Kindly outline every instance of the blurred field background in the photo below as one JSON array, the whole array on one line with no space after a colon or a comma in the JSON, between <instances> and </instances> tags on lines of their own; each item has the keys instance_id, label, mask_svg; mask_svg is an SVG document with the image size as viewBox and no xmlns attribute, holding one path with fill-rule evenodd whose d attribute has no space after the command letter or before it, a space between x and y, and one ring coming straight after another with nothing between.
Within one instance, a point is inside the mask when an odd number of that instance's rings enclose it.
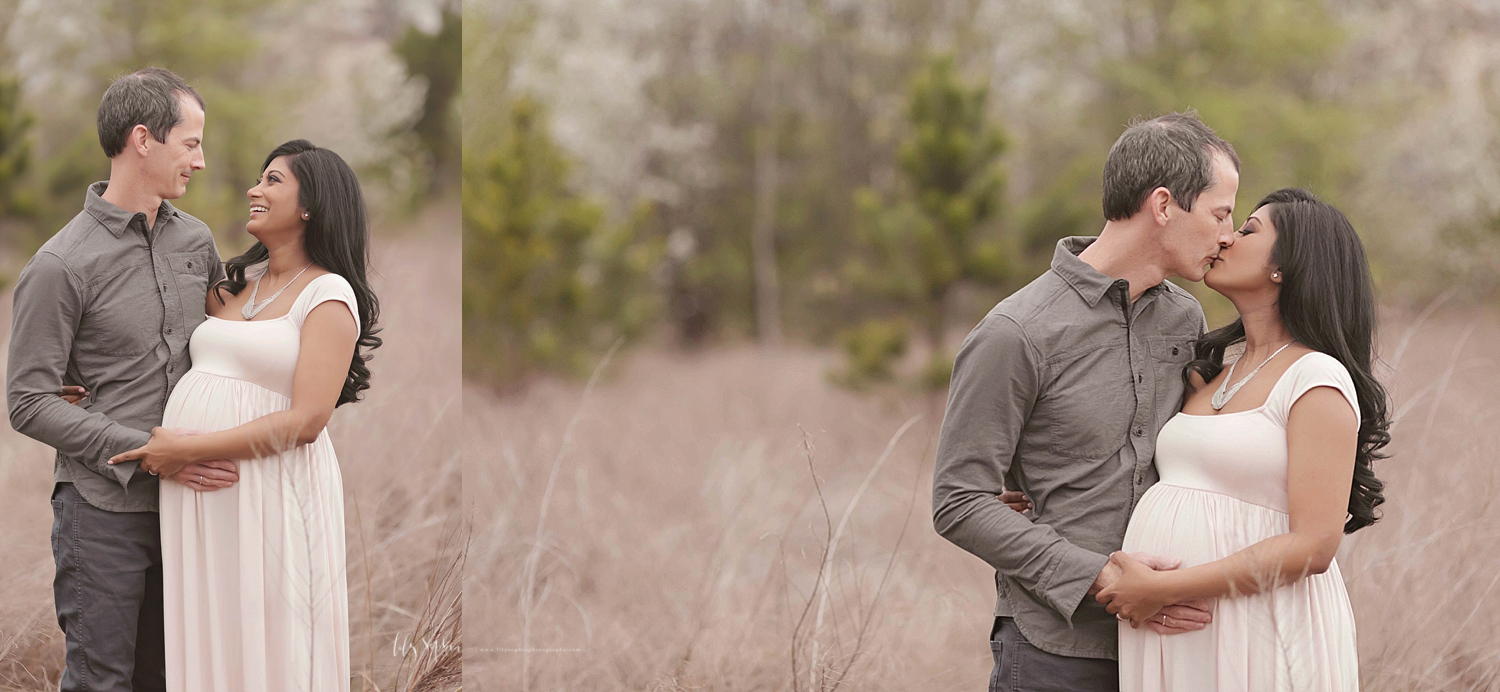
<instances>
[{"instance_id":1,"label":"blurred field background","mask_svg":"<svg viewBox=\"0 0 1500 692\"><path fill-rule=\"evenodd\" d=\"M930 482L943 398L887 388L862 396L833 385L823 375L839 358L826 350L740 346L689 353L652 349L607 366L597 387L550 377L503 398L474 385L464 392L464 498L477 511L465 585L466 668L470 688L481 690L824 690L985 690L992 662L986 642L995 595L990 567L940 538L930 527ZM1500 406L1493 387L1500 312L1440 309L1427 316L1392 309L1384 315L1385 375L1398 410L1390 459L1375 466L1387 486L1383 520L1345 539L1338 557L1357 620L1362 688L1373 692L1500 691L1500 584L1494 574L1500 559L1500 471L1494 462ZM919 416L885 458L887 444L913 416Z\"/></svg>"},{"instance_id":2,"label":"blurred field background","mask_svg":"<svg viewBox=\"0 0 1500 692\"><path fill-rule=\"evenodd\" d=\"M305 138L337 152L356 169L373 216L373 285L382 302L383 347L374 351L372 388L364 401L338 410L329 426L344 472L354 690L458 690L459 603L458 578L465 538L459 502L460 282L458 99L460 14L453 0L266 2L235 0L0 0L0 296L0 345L8 342L13 279L36 248L80 209L86 184L109 175L93 124L99 99L112 77L149 65L171 68L198 89L207 101L205 137L206 170L196 175L179 207L211 224L225 258L247 249L245 190L254 184L266 152L289 138ZM49 492L52 451L4 427L0 435L0 589L0 689L56 690L64 646L52 608Z\"/></svg>"},{"instance_id":3,"label":"blurred field background","mask_svg":"<svg viewBox=\"0 0 1500 692\"><path fill-rule=\"evenodd\" d=\"M1374 690L1500 690L1494 504L1494 347L1500 316L1500 8L1482 0L1112 0L1103 3L1030 0L737 0L467 0L464 9L464 184L465 502L476 511L465 593L469 668L479 689L938 689L981 687L990 669L984 640L994 589L984 565L933 535L929 517L930 464L953 352L963 334L997 301L1045 269L1057 238L1100 229L1100 176L1107 149L1131 118L1191 108L1237 148L1243 162L1237 220L1264 194L1283 185L1305 186L1347 212L1368 246L1386 321L1381 351L1397 410L1385 522L1346 541L1341 559L1359 620L1364 687ZM1226 301L1192 284L1215 327L1234 317Z\"/></svg>"},{"instance_id":4,"label":"blurred field background","mask_svg":"<svg viewBox=\"0 0 1500 692\"><path fill-rule=\"evenodd\" d=\"M432 617L456 612L457 581L441 581L461 552L459 430L459 349L458 280L454 270L460 254L456 203L431 210L399 227L384 228L376 235L373 285L382 302L383 345L374 352L372 386L363 401L337 409L329 427L343 473L354 690L459 690L456 678L443 685L418 686L409 675L424 652L441 653L445 644L457 645L456 631L437 632ZM0 551L7 558L0 567L0 690L56 690L63 663L63 639L56 623L51 585L54 568L50 544L53 450L6 427L0 430ZM8 344L11 305L9 290L0 299L0 347Z\"/></svg>"}]
</instances>

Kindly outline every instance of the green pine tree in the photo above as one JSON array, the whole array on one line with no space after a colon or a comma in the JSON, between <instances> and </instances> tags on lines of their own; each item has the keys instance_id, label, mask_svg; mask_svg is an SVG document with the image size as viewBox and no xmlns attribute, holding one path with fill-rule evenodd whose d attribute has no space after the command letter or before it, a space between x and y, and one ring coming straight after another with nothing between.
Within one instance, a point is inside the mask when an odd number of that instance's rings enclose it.
<instances>
[{"instance_id":1,"label":"green pine tree","mask_svg":"<svg viewBox=\"0 0 1500 692\"><path fill-rule=\"evenodd\" d=\"M884 299L889 305L916 317L934 356L923 378L930 386L945 386L951 363L943 347L950 296L963 281L995 285L1006 277L1007 256L994 230L1001 210L1001 194L1006 180L997 162L1007 146L1002 130L986 115L987 87L968 83L960 76L952 58L942 57L932 60L910 85L907 112L909 131L898 151L900 182L894 195L884 196L869 187L858 192L856 201L865 222L861 229L866 253L846 267L854 286Z\"/></svg>"},{"instance_id":2,"label":"green pine tree","mask_svg":"<svg viewBox=\"0 0 1500 692\"><path fill-rule=\"evenodd\" d=\"M461 46L462 20L460 15L450 7L442 11L442 22L437 34L428 34L412 26L396 44L395 51L406 64L410 74L423 76L428 83L421 115L412 127L427 155L431 157L434 174L429 185L429 191L436 191L451 185L460 156L455 99L460 87L462 53Z\"/></svg>"},{"instance_id":3,"label":"green pine tree","mask_svg":"<svg viewBox=\"0 0 1500 692\"><path fill-rule=\"evenodd\" d=\"M649 240L644 232L650 210L642 210L625 224L609 224L600 205L572 191L568 182L570 162L548 133L544 108L532 98L522 95L509 104L496 150L483 162L466 167L463 184L464 265L463 307L466 368L470 374L504 387L528 372L543 369L575 373L587 372L594 358L619 339L637 337L656 315L656 292L648 277L660 253L660 244Z\"/></svg>"},{"instance_id":4,"label":"green pine tree","mask_svg":"<svg viewBox=\"0 0 1500 692\"><path fill-rule=\"evenodd\" d=\"M35 211L35 202L24 190L24 182L29 172L31 161L31 145L29 133L36 120L20 105L20 81L13 77L0 77L0 218L11 217L31 217Z\"/></svg>"}]
</instances>

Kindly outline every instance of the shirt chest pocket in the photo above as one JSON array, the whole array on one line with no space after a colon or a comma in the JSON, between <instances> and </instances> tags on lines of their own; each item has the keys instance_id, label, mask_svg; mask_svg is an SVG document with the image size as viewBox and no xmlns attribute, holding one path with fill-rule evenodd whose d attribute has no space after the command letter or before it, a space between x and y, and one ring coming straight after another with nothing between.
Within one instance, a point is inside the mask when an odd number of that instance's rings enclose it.
<instances>
[{"instance_id":1,"label":"shirt chest pocket","mask_svg":"<svg viewBox=\"0 0 1500 692\"><path fill-rule=\"evenodd\" d=\"M1031 435L1050 453L1059 457L1100 461L1110 458L1124 445L1136 410L1135 396L1126 346L1120 344L1091 349L1054 364L1051 369L1054 375L1037 401L1028 424Z\"/></svg>"},{"instance_id":2,"label":"shirt chest pocket","mask_svg":"<svg viewBox=\"0 0 1500 692\"><path fill-rule=\"evenodd\" d=\"M75 339L75 348L86 353L116 356L137 356L152 350L161 343L164 312L162 292L158 288L151 263L147 259L90 285L91 299L81 320Z\"/></svg>"},{"instance_id":3,"label":"shirt chest pocket","mask_svg":"<svg viewBox=\"0 0 1500 692\"><path fill-rule=\"evenodd\" d=\"M1195 337L1190 335L1150 336L1149 343L1151 356L1155 370L1156 400L1165 406L1173 407L1167 415L1175 414L1181 403L1182 395L1185 389L1184 373L1186 366L1193 358Z\"/></svg>"},{"instance_id":4,"label":"shirt chest pocket","mask_svg":"<svg viewBox=\"0 0 1500 692\"><path fill-rule=\"evenodd\" d=\"M195 328L205 320L205 303L210 273L213 261L207 253L175 253L168 255L168 262L174 277L185 334L190 336Z\"/></svg>"}]
</instances>

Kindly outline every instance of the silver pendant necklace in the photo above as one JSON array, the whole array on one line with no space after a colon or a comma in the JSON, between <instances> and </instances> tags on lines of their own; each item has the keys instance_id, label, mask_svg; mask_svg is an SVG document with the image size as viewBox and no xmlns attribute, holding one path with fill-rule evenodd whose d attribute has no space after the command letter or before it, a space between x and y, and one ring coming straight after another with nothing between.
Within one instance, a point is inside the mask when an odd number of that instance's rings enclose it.
<instances>
[{"instance_id":1,"label":"silver pendant necklace","mask_svg":"<svg viewBox=\"0 0 1500 692\"><path fill-rule=\"evenodd\" d=\"M306 267L272 295L263 301L256 303L260 283L264 276L264 272L256 279L256 283L249 300L242 308L242 315L247 322L272 302L304 273L311 266L310 262Z\"/></svg>"},{"instance_id":2,"label":"silver pendant necklace","mask_svg":"<svg viewBox=\"0 0 1500 692\"><path fill-rule=\"evenodd\" d=\"M1274 352L1268 358L1232 387L1228 386L1233 377L1238 360L1231 364L1229 372L1211 398L1211 407L1217 411L1222 409L1244 384L1254 377L1266 364L1283 350L1295 342L1289 341Z\"/></svg>"}]
</instances>

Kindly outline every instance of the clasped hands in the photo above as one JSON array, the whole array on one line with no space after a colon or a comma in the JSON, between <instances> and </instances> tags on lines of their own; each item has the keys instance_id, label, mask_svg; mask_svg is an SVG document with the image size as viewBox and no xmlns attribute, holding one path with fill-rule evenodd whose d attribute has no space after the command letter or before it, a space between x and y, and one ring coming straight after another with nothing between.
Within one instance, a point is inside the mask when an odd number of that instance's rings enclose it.
<instances>
[{"instance_id":1,"label":"clasped hands","mask_svg":"<svg viewBox=\"0 0 1500 692\"><path fill-rule=\"evenodd\" d=\"M1128 554L1117 550L1112 555L1088 592L1111 613L1136 628L1144 624L1159 634L1176 634L1204 629L1212 621L1211 604L1205 599L1174 603L1167 593L1161 571L1173 570L1180 566L1180 560L1143 553ZM997 497L1017 513L1033 509L1029 499L1021 491L1005 491Z\"/></svg>"},{"instance_id":2,"label":"clasped hands","mask_svg":"<svg viewBox=\"0 0 1500 692\"><path fill-rule=\"evenodd\" d=\"M146 446L117 455L107 462L111 465L119 462L137 459L141 460L141 469L179 483L195 491L207 492L231 486L238 481L236 462L228 460L213 460L193 462L173 458L175 449L182 436L195 433L193 431L179 430L168 431L160 426L152 429L152 437ZM61 388L59 396L70 404L77 405L90 394L86 387L74 385L66 385Z\"/></svg>"},{"instance_id":3,"label":"clasped hands","mask_svg":"<svg viewBox=\"0 0 1500 692\"><path fill-rule=\"evenodd\" d=\"M215 460L192 462L183 460L169 461L173 454L169 452L165 453L163 448L175 449L180 437L195 432L183 430L168 431L160 426L152 429L152 437L147 445L112 457L107 463L113 465L119 462L137 459L141 460L141 469L179 483L196 491L207 492L231 486L238 481L237 465L231 460ZM58 396L70 404L77 405L90 395L86 387L75 385L63 385Z\"/></svg>"},{"instance_id":4,"label":"clasped hands","mask_svg":"<svg viewBox=\"0 0 1500 692\"><path fill-rule=\"evenodd\" d=\"M159 426L152 429L150 439L146 445L111 457L107 463L112 465L138 459L142 470L182 484L194 490L205 492L227 487L238 481L237 466L232 460L193 461L184 454L183 438L199 432L179 429L170 430Z\"/></svg>"},{"instance_id":5,"label":"clasped hands","mask_svg":"<svg viewBox=\"0 0 1500 692\"><path fill-rule=\"evenodd\" d=\"M1106 609L1122 621L1128 621L1134 629L1144 624L1160 634L1172 634L1200 630L1212 622L1211 604L1205 600L1179 602L1169 593L1163 573L1180 567L1180 560L1143 553L1128 554L1121 551L1115 551L1089 591Z\"/></svg>"}]
</instances>

